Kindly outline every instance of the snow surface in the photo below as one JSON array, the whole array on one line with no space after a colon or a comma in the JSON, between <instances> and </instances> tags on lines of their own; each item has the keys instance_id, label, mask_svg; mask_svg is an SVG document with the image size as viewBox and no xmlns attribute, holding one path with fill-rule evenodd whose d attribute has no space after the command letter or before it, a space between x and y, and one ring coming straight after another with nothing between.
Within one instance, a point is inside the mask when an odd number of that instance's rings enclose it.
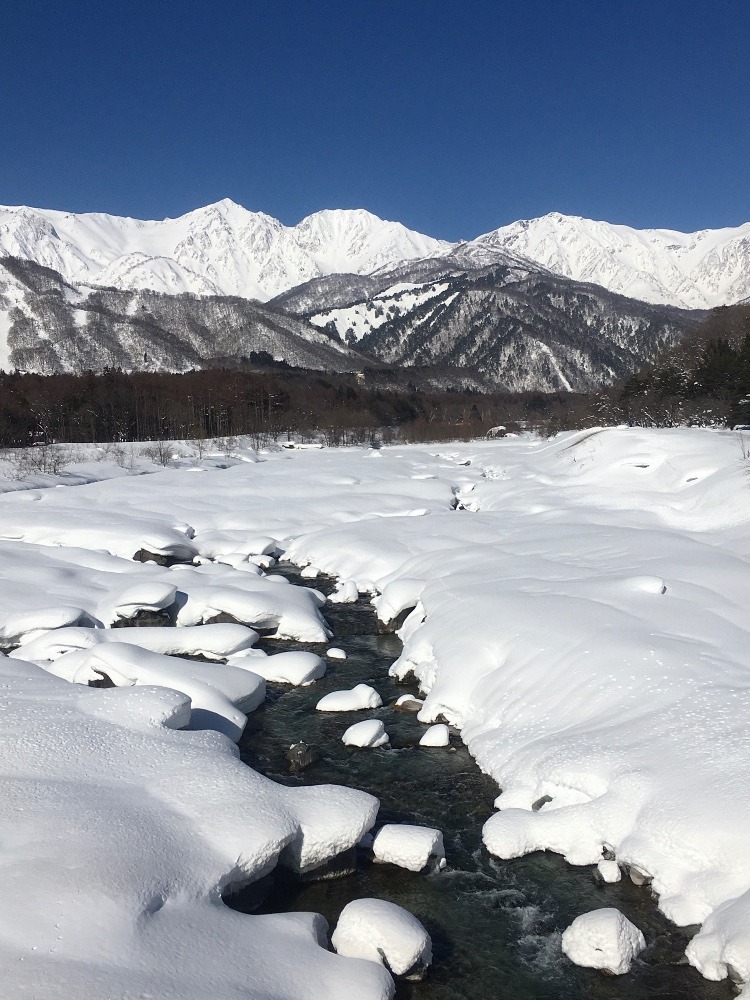
<instances>
[{"instance_id":1,"label":"snow surface","mask_svg":"<svg viewBox=\"0 0 750 1000\"><path fill-rule=\"evenodd\" d=\"M350 690L333 691L323 697L316 705L317 711L332 712L344 712L378 708L382 706L382 701L379 694L370 686L366 684L359 684Z\"/></svg>"},{"instance_id":2,"label":"snow surface","mask_svg":"<svg viewBox=\"0 0 750 1000\"><path fill-rule=\"evenodd\" d=\"M21 933L30 941L66 900L64 957L72 985L63 1000L89 994L98 962L138 976L141 989L168 995L177 968L184 997L216 994L208 978L239 983L272 935L289 936L301 917L252 918L221 914L209 895L236 865L255 873L289 847L241 847L264 820L260 806L233 792L230 806L214 806L219 789L261 779L237 762L228 740L216 733L164 731L161 721L166 698L177 726L189 721L187 698L142 683L103 692L65 683L48 672L80 651L99 656L123 640L81 643L80 633L107 633L129 589L151 583L176 586L177 629L122 629L128 648L146 649L136 632L187 635L173 650L184 657L215 615L231 616L250 630L232 635L237 651L220 653L223 638L207 638L203 645L233 666L259 675L280 658L256 654L251 641L257 629L311 643L328 643L320 593L264 578L260 562L247 563L246 538L265 539L291 561L355 583L359 593L370 593L384 622L409 611L399 633L405 645L392 674L416 677L424 696L419 721L455 725L480 765L503 789L483 835L488 848L502 858L549 849L592 869L608 856L649 876L661 910L677 923L703 925L688 947L688 959L709 978L750 977L750 792L746 778L750 763L750 497L747 462L730 431L613 429L562 434L548 442L524 436L440 447L272 451L221 470L194 455L185 467L132 476L105 461L84 472L101 480L63 489L28 488L9 480L0 499L0 644L21 647L1 663L9 675L4 705L30 684L18 721L7 724L1 816L10 795L30 809L19 830L4 825L0 843L21 888L4 891L0 926L10 929L0 944L4 967L14 965ZM320 860L357 841L375 817L348 806L334 816L317 788L308 790L305 844L329 830L313 857ZM127 808L145 811L147 833L135 835L128 819L113 848L75 813L115 798L111 816L126 808L116 787L128 768ZM176 766L191 772L191 793L181 793L179 825L163 795L145 794L151 780L168 784ZM91 738L64 733L79 724L77 704L108 706L105 730ZM154 919L166 932L147 937L135 917L157 893L172 901ZM143 548L193 561L168 567L132 561ZM32 987L49 974L50 956L41 949L28 958ZM92 876L76 909L67 859ZM328 969L309 920L298 933ZM88 768L105 770L113 790L91 789ZM269 995L310 996L307 976L304 990L287 982ZM122 753L124 739L145 742L142 752ZM351 990L342 995L380 995L372 984ZM211 746L211 774L195 761ZM165 740L180 761L161 758ZM277 928L252 938L252 926ZM154 860L139 845L154 842ZM23 666L24 652L42 665ZM224 962L205 958L210 946ZM132 706L145 706L146 724Z\"/></svg>"},{"instance_id":3,"label":"snow surface","mask_svg":"<svg viewBox=\"0 0 750 1000\"><path fill-rule=\"evenodd\" d=\"M369 273L387 264L430 256L450 248L451 244L408 230L399 223L385 221L363 210L322 210L302 220L297 226L288 227L266 214L249 211L228 198L175 219L143 221L97 213L77 214L25 207L0 207L0 254L31 260L60 272L67 281L126 289L150 289L171 294L227 295L266 300L305 281L332 273Z\"/></svg>"},{"instance_id":4,"label":"snow surface","mask_svg":"<svg viewBox=\"0 0 750 1000\"><path fill-rule=\"evenodd\" d=\"M578 916L562 935L562 951L576 965L604 970L618 976L627 973L633 960L645 947L646 943L642 932L615 908L603 908Z\"/></svg>"},{"instance_id":5,"label":"snow surface","mask_svg":"<svg viewBox=\"0 0 750 1000\"><path fill-rule=\"evenodd\" d=\"M404 824L387 824L380 829L374 837L372 847L376 861L393 864L417 872L423 870L433 859L442 868L445 864L445 852L442 833L436 829Z\"/></svg>"},{"instance_id":6,"label":"snow surface","mask_svg":"<svg viewBox=\"0 0 750 1000\"><path fill-rule=\"evenodd\" d=\"M519 221L480 236L470 242L454 244L417 233L396 222L383 221L365 210L323 210L292 227L226 199L174 219L143 221L97 213L77 214L26 207L0 207L0 254L31 260L57 271L69 282L127 289L150 289L171 294L226 295L265 300L307 281L329 274L368 274L401 262L438 256L486 265L499 258L506 263L508 253L530 260L566 277L599 285L629 297L693 308L706 308L738 302L750 296L750 224L689 234L666 230L644 230L555 213L536 219ZM445 291L442 283L410 284L401 282L359 305L317 313L311 320L320 327L332 321L342 339L349 330L357 340L393 316L396 309L407 312ZM7 351L7 330L0 329L0 351ZM10 303L19 290L11 285L4 292ZM0 322L7 324L8 309L0 311Z\"/></svg>"},{"instance_id":7,"label":"snow surface","mask_svg":"<svg viewBox=\"0 0 750 1000\"><path fill-rule=\"evenodd\" d=\"M385 964L395 975L405 975L417 965L430 966L432 958L431 939L418 919L401 907L393 903L378 899L358 899L347 904L342 911L332 937L332 945L339 954Z\"/></svg>"},{"instance_id":8,"label":"snow surface","mask_svg":"<svg viewBox=\"0 0 750 1000\"><path fill-rule=\"evenodd\" d=\"M381 1000L393 995L388 975L371 962L348 962L324 950L325 928L311 913L248 917L226 908L218 897L222 887L259 878L279 861L297 867L321 862L356 843L375 818L377 801L362 792L329 786L292 789L273 784L241 763L231 742L218 733L174 731L185 723L191 707L187 697L159 686L97 690L68 683L31 664L0 656L0 679L3 691L2 774L0 781L0 928L0 964L3 969L3 994L9 997L55 996L61 1000L149 995L182 1000L244 1000L252 983L253 996L350 1000L352 995Z\"/></svg>"}]
</instances>

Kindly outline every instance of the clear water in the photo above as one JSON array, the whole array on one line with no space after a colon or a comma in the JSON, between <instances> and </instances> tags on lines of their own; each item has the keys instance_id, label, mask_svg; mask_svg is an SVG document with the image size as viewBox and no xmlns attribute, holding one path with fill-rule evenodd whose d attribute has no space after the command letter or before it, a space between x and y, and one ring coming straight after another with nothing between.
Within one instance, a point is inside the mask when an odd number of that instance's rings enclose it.
<instances>
[{"instance_id":1,"label":"clear water","mask_svg":"<svg viewBox=\"0 0 750 1000\"><path fill-rule=\"evenodd\" d=\"M415 1000L555 1000L562 996L584 1000L726 1000L734 994L728 983L709 983L685 963L683 953L690 934L673 927L658 911L649 891L625 880L613 886L597 883L590 868L572 868L557 855L540 853L507 862L492 858L481 844L481 826L491 814L497 787L479 768L454 734L451 750L415 746L424 728L412 714L396 712L387 703L414 687L396 685L386 673L402 647L396 636L378 634L371 605L362 600L355 605L327 605L326 615L336 636L333 641L348 652L346 661L328 660L327 676L310 687L294 689L270 685L267 703L253 715L240 744L241 758L256 769L285 785L338 783L369 791L382 801L378 822L407 822L437 827L444 832L448 868L432 875L415 874L389 865L372 865L362 853L356 874L333 880L308 882L279 875L260 910L243 893L228 902L237 908L261 912L312 911L323 913L333 928L342 908L354 898L377 897L393 901L413 912L429 930L433 941L433 967L424 983L398 983L397 997ZM616 906L643 930L649 946L627 976L613 977L572 966L561 954L560 933L578 914L603 906ZM385 707L364 713L316 713L315 706L323 693L368 682L381 694ZM391 749L357 750L342 745L341 734L355 720L371 717L381 717L391 738ZM292 775L284 752L298 740L316 747L321 759L300 774ZM266 641L267 650L315 647ZM285 570L294 582L304 582Z\"/></svg>"}]
</instances>

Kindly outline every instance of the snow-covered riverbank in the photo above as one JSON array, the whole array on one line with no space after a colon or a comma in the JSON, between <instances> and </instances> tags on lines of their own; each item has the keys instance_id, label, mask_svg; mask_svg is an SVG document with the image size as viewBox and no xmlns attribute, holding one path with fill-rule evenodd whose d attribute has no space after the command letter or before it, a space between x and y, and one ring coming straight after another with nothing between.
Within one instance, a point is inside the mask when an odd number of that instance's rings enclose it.
<instances>
[{"instance_id":1,"label":"snow-covered riverbank","mask_svg":"<svg viewBox=\"0 0 750 1000\"><path fill-rule=\"evenodd\" d=\"M69 676L113 643L97 644L82 664L81 633L93 625L107 626L155 593L174 585L176 624L194 626L220 616L312 643L327 637L315 595L259 575L277 547L295 561L372 591L384 620L417 606L401 630L406 645L394 671L415 673L427 695L420 718L458 723L472 752L503 789L484 834L488 848L503 858L546 847L579 864L595 865L605 849L652 878L662 909L678 923L706 922L688 950L690 959L708 977L750 976L750 793L744 776L750 762L750 469L730 432L613 429L540 441L524 438L460 446L270 452L221 470L186 454L181 468L106 480L106 463L97 463L97 482L71 489L26 489L0 496L0 634L7 647L67 627L28 667L21 644L3 666L8 740L1 790L7 885L0 902L0 948L21 994L36 995L54 966L70 997L107 995L94 986L135 976L142 989L183 997L236 996L250 982L261 996L317 997L388 996L387 975L373 963L351 962L318 948L313 925L296 917L243 918L218 904L217 889L229 879L255 877L277 858L303 868L351 845L374 819L373 801L362 793L321 789L297 799L236 762L230 741L211 732L173 732L189 718L185 699L145 685L104 691L72 686L47 672ZM250 643L229 654L216 690L240 710L241 672L262 658ZM132 561L136 553L196 562L172 567ZM295 952L312 975L282 969L293 937Z\"/></svg>"}]
</instances>

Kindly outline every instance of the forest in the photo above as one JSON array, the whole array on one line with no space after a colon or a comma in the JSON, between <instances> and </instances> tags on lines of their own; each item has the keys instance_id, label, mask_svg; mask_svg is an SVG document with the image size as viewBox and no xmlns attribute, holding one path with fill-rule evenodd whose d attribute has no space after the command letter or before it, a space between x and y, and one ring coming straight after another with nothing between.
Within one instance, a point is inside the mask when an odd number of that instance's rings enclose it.
<instances>
[{"instance_id":1,"label":"forest","mask_svg":"<svg viewBox=\"0 0 750 1000\"><path fill-rule=\"evenodd\" d=\"M176 374L123 371L114 367L101 373L61 374L0 373L0 447L19 447L42 443L109 442L188 439L193 440L240 435L251 435L258 445L284 436L323 441L329 445L363 443L374 440L431 441L473 438L501 425L511 431L531 429L550 435L561 429L612 424L663 426L689 424L729 426L750 423L750 304L712 310L706 322L655 358L653 363L616 385L593 393L487 392L436 387L412 369L409 378L375 369L356 374L319 373L276 363L211 368Z\"/></svg>"}]
</instances>

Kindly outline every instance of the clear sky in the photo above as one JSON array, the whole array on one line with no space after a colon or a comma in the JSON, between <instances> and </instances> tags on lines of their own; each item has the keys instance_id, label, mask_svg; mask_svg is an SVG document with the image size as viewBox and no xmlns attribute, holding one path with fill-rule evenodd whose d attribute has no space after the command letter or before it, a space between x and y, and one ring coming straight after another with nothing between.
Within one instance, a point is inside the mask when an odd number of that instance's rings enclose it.
<instances>
[{"instance_id":1,"label":"clear sky","mask_svg":"<svg viewBox=\"0 0 750 1000\"><path fill-rule=\"evenodd\" d=\"M173 216L225 197L292 223L320 208L360 207L448 240L474 236L512 221L557 211L635 225L689 230L734 225L750 220L750 6L739 0L602 0L505 2L501 0L265 0L172 2L21 0L3 4L0 18L0 203L158 218Z\"/></svg>"}]
</instances>

